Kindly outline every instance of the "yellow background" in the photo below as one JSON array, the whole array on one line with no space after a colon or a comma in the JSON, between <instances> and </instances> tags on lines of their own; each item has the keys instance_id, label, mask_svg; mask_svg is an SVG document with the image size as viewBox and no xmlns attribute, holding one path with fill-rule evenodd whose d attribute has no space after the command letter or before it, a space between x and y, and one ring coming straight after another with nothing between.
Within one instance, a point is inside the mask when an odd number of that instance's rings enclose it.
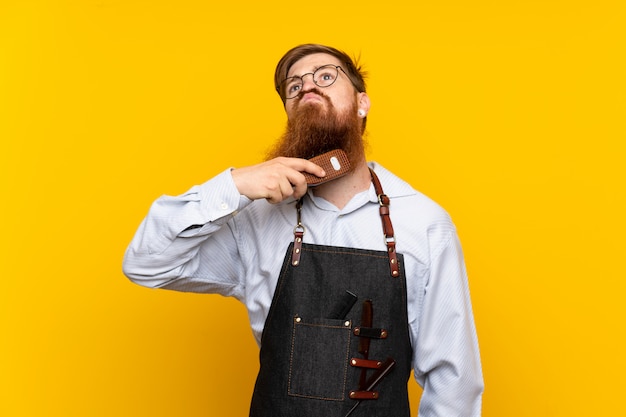
<instances>
[{"instance_id":1,"label":"yellow background","mask_svg":"<svg viewBox=\"0 0 626 417\"><path fill-rule=\"evenodd\" d=\"M162 194L178 194L229 167L255 163L284 128L285 116L272 84L274 65L288 48L304 42L326 43L360 56L370 75L369 157L384 164L445 207L456 222L465 250L486 383L484 417L625 416L625 275L624 271L626 127L625 4L622 0L401 1L317 2L162 0L0 1L1 273L0 416L244 416L257 370L257 352L242 305L224 297L147 290L129 283L120 272L123 252L152 201ZM413 409L417 407L419 391L412 382Z\"/></svg>"}]
</instances>

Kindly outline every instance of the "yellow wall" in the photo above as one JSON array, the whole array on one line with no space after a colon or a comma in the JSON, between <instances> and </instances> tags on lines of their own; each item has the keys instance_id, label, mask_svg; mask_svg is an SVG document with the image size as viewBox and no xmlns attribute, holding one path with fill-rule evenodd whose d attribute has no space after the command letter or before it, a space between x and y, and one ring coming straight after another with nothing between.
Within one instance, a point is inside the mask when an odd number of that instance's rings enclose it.
<instances>
[{"instance_id":1,"label":"yellow wall","mask_svg":"<svg viewBox=\"0 0 626 417\"><path fill-rule=\"evenodd\" d=\"M624 267L626 131L625 4L622 0L402 1L296 3L259 1L147 0L1 1L0 6L0 155L2 228L0 310L0 416L244 416L257 369L257 352L242 305L223 297L147 290L129 283L120 272L123 252L152 201L162 193L177 194L227 168L257 162L266 148L281 132L286 118L272 85L273 67L285 50L304 41L327 43L360 55L370 74L369 154L445 206L456 221L465 250L486 379L484 417L618 416L626 414L623 398L625 359ZM412 388L415 409L419 390Z\"/></svg>"}]
</instances>

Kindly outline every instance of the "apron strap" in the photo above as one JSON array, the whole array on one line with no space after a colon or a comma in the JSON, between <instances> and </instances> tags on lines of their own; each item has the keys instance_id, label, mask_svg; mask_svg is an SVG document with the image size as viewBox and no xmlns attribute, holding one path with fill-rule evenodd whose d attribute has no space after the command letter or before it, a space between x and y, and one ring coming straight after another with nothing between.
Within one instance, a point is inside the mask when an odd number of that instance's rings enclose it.
<instances>
[{"instance_id":1,"label":"apron strap","mask_svg":"<svg viewBox=\"0 0 626 417\"><path fill-rule=\"evenodd\" d=\"M370 167L370 172L372 180L378 199L380 206L379 210L382 221L383 232L389 258L390 268L392 277L399 277L399 269L395 245L396 247L396 241L392 224L389 214L390 199L383 191L382 187L378 178L374 171Z\"/></svg>"}]
</instances>

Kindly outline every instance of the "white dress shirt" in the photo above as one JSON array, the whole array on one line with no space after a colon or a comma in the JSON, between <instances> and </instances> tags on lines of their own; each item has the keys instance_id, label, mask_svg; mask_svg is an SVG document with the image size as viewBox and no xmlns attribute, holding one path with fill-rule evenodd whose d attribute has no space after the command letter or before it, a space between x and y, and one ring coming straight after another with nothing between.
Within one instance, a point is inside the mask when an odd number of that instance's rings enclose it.
<instances>
[{"instance_id":1,"label":"white dress shirt","mask_svg":"<svg viewBox=\"0 0 626 417\"><path fill-rule=\"evenodd\" d=\"M127 250L123 267L124 273L134 282L148 287L218 294L235 297L246 305L253 333L259 343L287 247L292 240L296 219L295 200L274 205L262 200L252 201L238 193L229 169L201 185L192 187L187 193L177 197L163 196L155 201ZM390 215L397 241L397 252L403 254L407 285L408 320L413 351L412 365L417 382L424 388L419 409L420 417L480 417L483 384L479 353L463 256L454 225L441 207L381 166L370 162L390 200ZM341 211L309 190L302 209L302 222L306 229L304 243L385 251L378 199L372 184L369 190L356 194Z\"/></svg>"}]
</instances>

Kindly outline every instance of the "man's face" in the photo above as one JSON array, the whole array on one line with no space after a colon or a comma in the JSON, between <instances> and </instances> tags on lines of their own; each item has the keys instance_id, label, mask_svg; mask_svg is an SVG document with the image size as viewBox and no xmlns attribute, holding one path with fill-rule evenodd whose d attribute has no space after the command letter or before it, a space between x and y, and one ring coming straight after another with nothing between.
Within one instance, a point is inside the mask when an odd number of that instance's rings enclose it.
<instances>
[{"instance_id":1,"label":"man's face","mask_svg":"<svg viewBox=\"0 0 626 417\"><path fill-rule=\"evenodd\" d=\"M327 54L319 53L306 56L295 63L289 70L288 77L307 75L303 78L303 84L299 94L295 98L286 100L285 108L288 116L287 129L282 137L268 154L268 159L280 156L307 158L335 149L345 150L353 168L364 158L363 127L363 118L357 114L359 109L367 111L369 107L369 100L366 93L358 93L346 75L339 69L336 81L328 87L319 87L313 82L311 73L325 65L339 65L338 59Z\"/></svg>"},{"instance_id":2,"label":"man's face","mask_svg":"<svg viewBox=\"0 0 626 417\"><path fill-rule=\"evenodd\" d=\"M303 80L301 95L295 98L286 100L285 109L289 118L293 117L297 109L311 106L328 110L330 100L338 115L343 115L348 111L355 111L355 106L360 96L366 93L357 93L354 87L347 76L340 69L338 72L338 78L331 86L323 88L316 85L313 81L312 73L319 67L330 64L335 65L340 65L340 62L333 56L323 53L316 53L302 58L292 65L287 76L289 77L306 75ZM320 96L321 93L328 98L326 99Z\"/></svg>"}]
</instances>

